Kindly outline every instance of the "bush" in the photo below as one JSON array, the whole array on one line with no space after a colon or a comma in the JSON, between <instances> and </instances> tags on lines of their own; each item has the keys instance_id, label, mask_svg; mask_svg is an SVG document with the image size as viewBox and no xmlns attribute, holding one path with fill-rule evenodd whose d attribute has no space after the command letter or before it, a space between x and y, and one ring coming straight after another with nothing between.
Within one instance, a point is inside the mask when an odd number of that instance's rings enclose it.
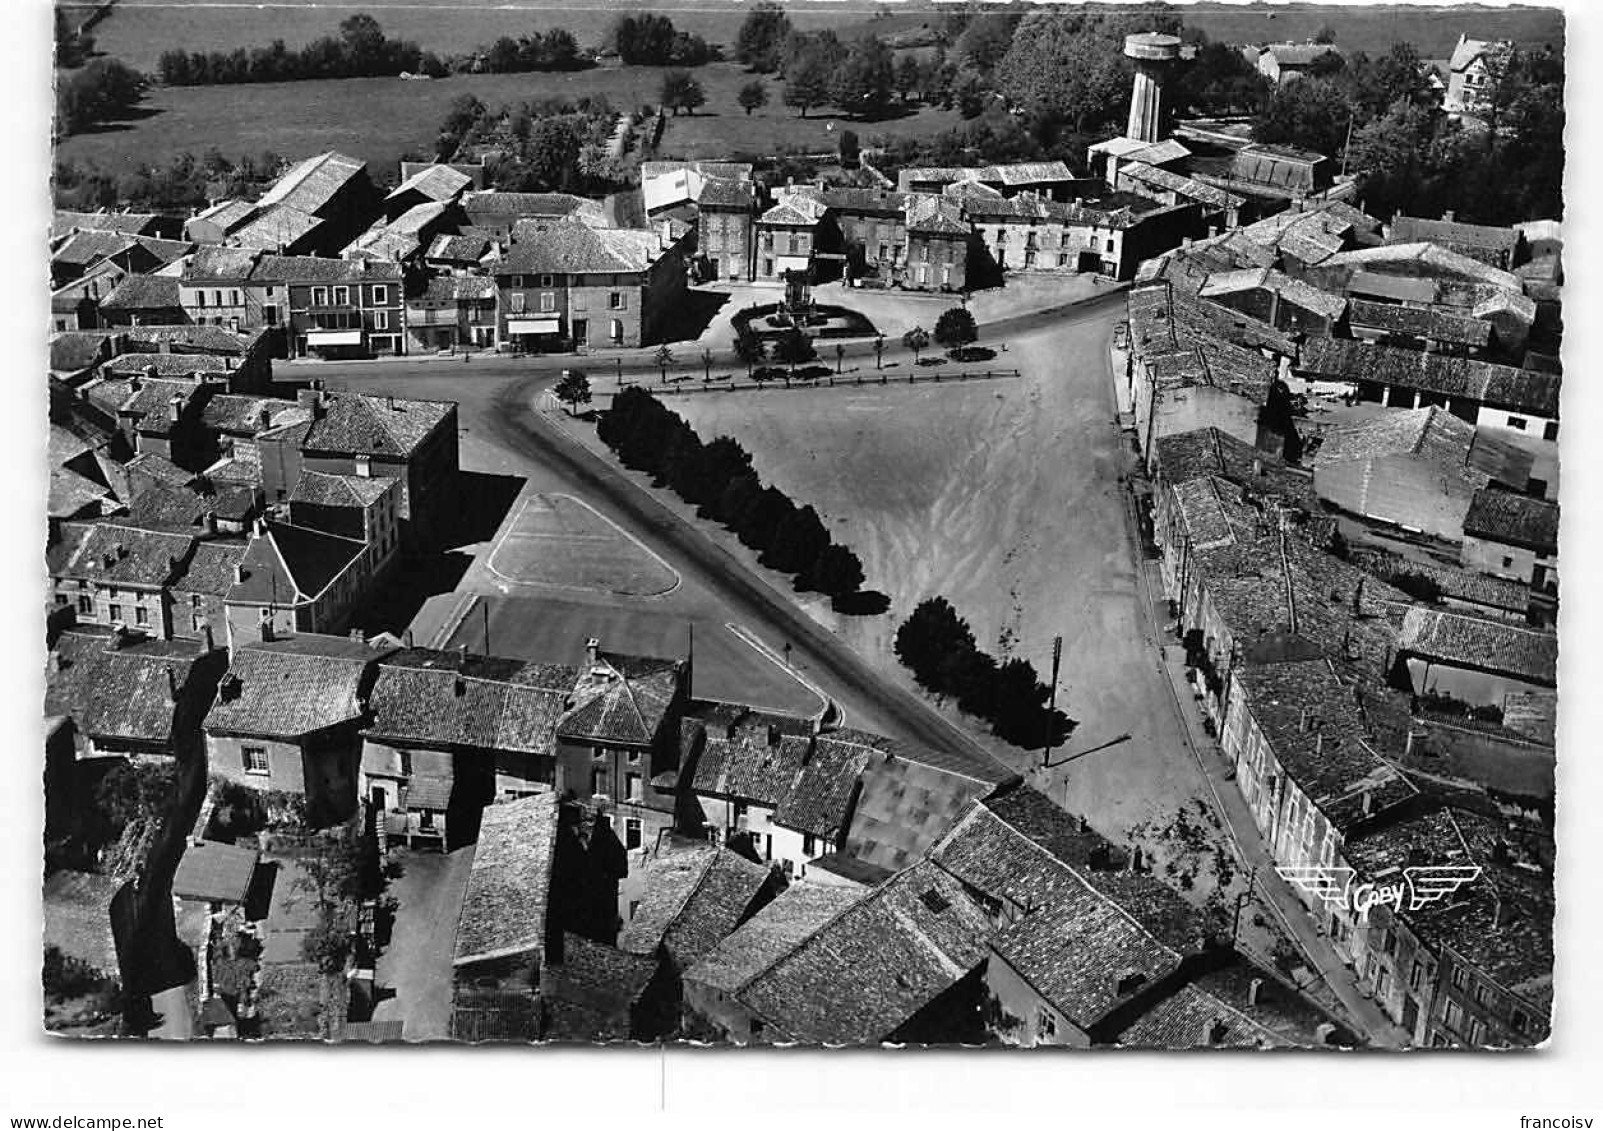
<instances>
[{"instance_id":1,"label":"bush","mask_svg":"<svg viewBox=\"0 0 1603 1131\"><path fill-rule=\"evenodd\" d=\"M944 311L938 318L933 335L936 342L954 351L977 340L977 326L973 315L964 307L958 306Z\"/></svg>"},{"instance_id":2,"label":"bush","mask_svg":"<svg viewBox=\"0 0 1603 1131\"><path fill-rule=\"evenodd\" d=\"M315 963L325 974L338 974L343 972L353 949L351 934L329 919L323 918L303 938L301 951L304 961Z\"/></svg>"}]
</instances>

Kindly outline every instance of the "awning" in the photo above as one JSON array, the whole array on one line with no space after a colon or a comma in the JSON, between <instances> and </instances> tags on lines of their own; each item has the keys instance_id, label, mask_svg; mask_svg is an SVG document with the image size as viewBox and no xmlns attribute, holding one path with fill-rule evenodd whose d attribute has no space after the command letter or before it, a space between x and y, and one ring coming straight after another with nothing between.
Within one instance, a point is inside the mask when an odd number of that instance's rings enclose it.
<instances>
[{"instance_id":1,"label":"awning","mask_svg":"<svg viewBox=\"0 0 1603 1131\"><path fill-rule=\"evenodd\" d=\"M508 332L512 334L547 334L559 332L560 322L559 318L542 318L540 319L516 319L508 321Z\"/></svg>"},{"instance_id":2,"label":"awning","mask_svg":"<svg viewBox=\"0 0 1603 1131\"><path fill-rule=\"evenodd\" d=\"M363 336L361 330L343 330L341 331L311 331L308 335L308 346L358 346L362 344Z\"/></svg>"}]
</instances>

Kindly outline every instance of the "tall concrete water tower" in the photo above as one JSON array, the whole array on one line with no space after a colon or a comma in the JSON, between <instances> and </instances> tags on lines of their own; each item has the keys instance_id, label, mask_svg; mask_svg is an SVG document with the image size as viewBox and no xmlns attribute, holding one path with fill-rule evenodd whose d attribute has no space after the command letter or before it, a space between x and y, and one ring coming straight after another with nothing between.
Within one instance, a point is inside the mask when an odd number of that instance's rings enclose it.
<instances>
[{"instance_id":1,"label":"tall concrete water tower","mask_svg":"<svg viewBox=\"0 0 1603 1131\"><path fill-rule=\"evenodd\" d=\"M1177 36L1148 32L1128 35L1125 39L1123 54L1134 61L1136 67L1126 137L1151 144L1162 139L1167 130L1168 108L1163 88L1179 58L1181 41Z\"/></svg>"}]
</instances>

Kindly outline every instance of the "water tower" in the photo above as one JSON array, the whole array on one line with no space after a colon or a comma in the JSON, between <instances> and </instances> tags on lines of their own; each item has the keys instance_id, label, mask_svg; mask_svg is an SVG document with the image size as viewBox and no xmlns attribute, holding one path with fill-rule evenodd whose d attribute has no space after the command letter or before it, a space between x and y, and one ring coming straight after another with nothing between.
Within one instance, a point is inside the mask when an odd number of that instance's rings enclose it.
<instances>
[{"instance_id":1,"label":"water tower","mask_svg":"<svg viewBox=\"0 0 1603 1131\"><path fill-rule=\"evenodd\" d=\"M1167 110L1163 87L1179 58L1181 41L1177 36L1151 32L1128 35L1125 39L1123 54L1134 61L1136 67L1126 136L1137 141L1154 143L1162 139L1167 130Z\"/></svg>"}]
</instances>

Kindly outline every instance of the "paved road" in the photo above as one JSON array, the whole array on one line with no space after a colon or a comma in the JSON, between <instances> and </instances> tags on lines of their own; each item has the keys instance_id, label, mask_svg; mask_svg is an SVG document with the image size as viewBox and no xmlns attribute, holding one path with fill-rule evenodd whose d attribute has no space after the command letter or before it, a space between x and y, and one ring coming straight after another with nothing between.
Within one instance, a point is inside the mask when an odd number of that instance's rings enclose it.
<instances>
[{"instance_id":1,"label":"paved road","mask_svg":"<svg viewBox=\"0 0 1603 1131\"><path fill-rule=\"evenodd\" d=\"M279 379L296 383L318 378L342 380L364 378L381 371L387 378L445 376L465 382L505 381L510 375L559 374L563 369L578 368L600 380L611 374L656 375L655 348L611 351L581 356L570 354L536 355L483 354L444 356L420 353L401 358L346 361L299 360L274 366ZM1091 298L980 325L981 342L997 342L1061 324L1065 319L1077 321L1100 316L1124 302L1125 288L1111 287ZM680 345L672 371L700 370L700 353ZM875 352L872 341L844 342L844 357L873 357ZM882 355L885 360L899 360L913 355L896 340L886 339ZM729 351L713 351L713 366L723 368L744 365Z\"/></svg>"}]
</instances>

